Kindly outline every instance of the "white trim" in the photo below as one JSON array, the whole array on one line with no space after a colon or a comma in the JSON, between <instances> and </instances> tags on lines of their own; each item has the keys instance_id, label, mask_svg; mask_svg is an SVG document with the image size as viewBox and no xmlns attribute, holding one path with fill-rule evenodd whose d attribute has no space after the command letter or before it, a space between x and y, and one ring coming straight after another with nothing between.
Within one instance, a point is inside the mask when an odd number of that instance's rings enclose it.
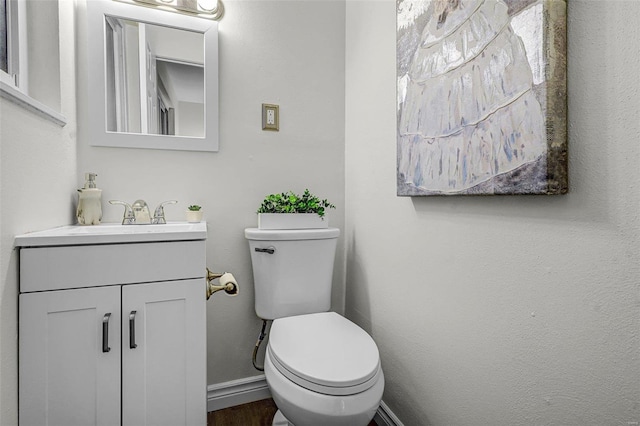
<instances>
[{"instance_id":1,"label":"white trim","mask_svg":"<svg viewBox=\"0 0 640 426\"><path fill-rule=\"evenodd\" d=\"M213 152L219 151L219 141L218 22L170 12L161 9L141 7L134 4L104 0L87 1L87 22L88 34L85 51L88 62L88 84L89 102L88 107L89 117L88 128L90 145L95 146ZM204 89L205 103L205 137L112 132L105 129L105 67L104 16L133 20L147 24L164 26L203 34L204 41L205 85Z\"/></svg>"},{"instance_id":2,"label":"white trim","mask_svg":"<svg viewBox=\"0 0 640 426\"><path fill-rule=\"evenodd\" d=\"M261 375L207 386L207 411L210 412L240 405L265 399L272 397L264 374ZM405 426L382 400L374 418L374 420L378 426Z\"/></svg>"},{"instance_id":3,"label":"white trim","mask_svg":"<svg viewBox=\"0 0 640 426\"><path fill-rule=\"evenodd\" d=\"M27 10L26 1L22 1L10 0L15 2L11 12L14 19L12 30L14 38L17 30L17 40L11 40L12 47L18 50L12 54L15 69L10 73L12 74L15 72L17 80L16 84L19 88L25 94L29 92L29 77L28 49L29 41L27 27Z\"/></svg>"},{"instance_id":4,"label":"white trim","mask_svg":"<svg viewBox=\"0 0 640 426\"><path fill-rule=\"evenodd\" d=\"M261 375L207 386L207 411L214 411L264 399L271 398L271 394L264 375Z\"/></svg>"},{"instance_id":5,"label":"white trim","mask_svg":"<svg viewBox=\"0 0 640 426\"><path fill-rule=\"evenodd\" d=\"M8 0L6 4L7 30L7 45L8 55L7 60L8 72L0 71L0 97L63 127L67 124L67 119L59 112L29 96L28 59L28 34L26 1L18 0Z\"/></svg>"},{"instance_id":6,"label":"white trim","mask_svg":"<svg viewBox=\"0 0 640 426\"><path fill-rule=\"evenodd\" d=\"M380 407L378 409L375 416L374 415L374 420L378 426L404 426L402 422L398 418L384 402L385 401L381 401Z\"/></svg>"},{"instance_id":7,"label":"white trim","mask_svg":"<svg viewBox=\"0 0 640 426\"><path fill-rule=\"evenodd\" d=\"M67 118L58 112L27 95L15 87L0 80L0 97L12 102L63 127L67 124Z\"/></svg>"}]
</instances>

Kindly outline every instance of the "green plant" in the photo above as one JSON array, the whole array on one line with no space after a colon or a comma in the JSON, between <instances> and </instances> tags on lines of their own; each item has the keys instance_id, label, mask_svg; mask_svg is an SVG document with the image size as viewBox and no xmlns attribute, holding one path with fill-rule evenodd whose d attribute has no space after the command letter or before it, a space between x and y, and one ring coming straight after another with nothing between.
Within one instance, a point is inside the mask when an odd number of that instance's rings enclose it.
<instances>
[{"instance_id":1,"label":"green plant","mask_svg":"<svg viewBox=\"0 0 640 426\"><path fill-rule=\"evenodd\" d=\"M284 193L267 195L256 213L316 213L318 216L323 217L327 208L336 208L333 204L329 203L326 199L322 200L310 193L306 188L302 196L296 194L291 191Z\"/></svg>"},{"instance_id":2,"label":"green plant","mask_svg":"<svg viewBox=\"0 0 640 426\"><path fill-rule=\"evenodd\" d=\"M201 210L201 206L197 205L190 205L189 207L188 205L188 210L193 211L199 211Z\"/></svg>"}]
</instances>

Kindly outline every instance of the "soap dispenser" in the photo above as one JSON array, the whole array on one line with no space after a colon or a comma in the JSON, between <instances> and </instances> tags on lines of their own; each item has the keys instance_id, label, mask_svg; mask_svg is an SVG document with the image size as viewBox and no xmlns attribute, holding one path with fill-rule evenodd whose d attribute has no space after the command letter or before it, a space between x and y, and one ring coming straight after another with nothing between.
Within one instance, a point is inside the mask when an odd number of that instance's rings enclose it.
<instances>
[{"instance_id":1,"label":"soap dispenser","mask_svg":"<svg viewBox=\"0 0 640 426\"><path fill-rule=\"evenodd\" d=\"M85 183L83 189L78 189L79 197L76 214L78 224L83 225L99 225L102 218L101 200L102 190L97 188L95 180L97 174L93 173L85 173Z\"/></svg>"}]
</instances>

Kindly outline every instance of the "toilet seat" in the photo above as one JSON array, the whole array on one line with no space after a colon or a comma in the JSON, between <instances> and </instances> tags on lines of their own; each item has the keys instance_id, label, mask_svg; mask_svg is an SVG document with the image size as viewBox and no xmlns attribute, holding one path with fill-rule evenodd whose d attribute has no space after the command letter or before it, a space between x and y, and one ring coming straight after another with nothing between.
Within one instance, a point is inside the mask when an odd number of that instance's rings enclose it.
<instances>
[{"instance_id":1,"label":"toilet seat","mask_svg":"<svg viewBox=\"0 0 640 426\"><path fill-rule=\"evenodd\" d=\"M280 373L296 384L309 390L328 395L351 395L365 391L376 383L382 373L377 346L371 337L358 326L345 318L333 312L325 312L276 319L271 327L269 343L267 350L274 366Z\"/></svg>"}]
</instances>

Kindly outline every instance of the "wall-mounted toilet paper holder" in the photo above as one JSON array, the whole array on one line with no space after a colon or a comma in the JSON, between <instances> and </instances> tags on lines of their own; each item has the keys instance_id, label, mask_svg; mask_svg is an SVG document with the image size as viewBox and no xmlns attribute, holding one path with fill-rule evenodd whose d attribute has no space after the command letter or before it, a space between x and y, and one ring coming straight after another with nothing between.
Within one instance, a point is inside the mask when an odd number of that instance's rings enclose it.
<instances>
[{"instance_id":1,"label":"wall-mounted toilet paper holder","mask_svg":"<svg viewBox=\"0 0 640 426\"><path fill-rule=\"evenodd\" d=\"M206 278L207 283L206 288L206 296L208 300L211 296L211 295L218 291L223 290L229 295L234 296L238 294L239 288L234 276L230 272L220 273L215 273L210 271L209 268L206 268L207 273ZM212 280L219 279L220 285L216 285L212 284Z\"/></svg>"}]
</instances>

